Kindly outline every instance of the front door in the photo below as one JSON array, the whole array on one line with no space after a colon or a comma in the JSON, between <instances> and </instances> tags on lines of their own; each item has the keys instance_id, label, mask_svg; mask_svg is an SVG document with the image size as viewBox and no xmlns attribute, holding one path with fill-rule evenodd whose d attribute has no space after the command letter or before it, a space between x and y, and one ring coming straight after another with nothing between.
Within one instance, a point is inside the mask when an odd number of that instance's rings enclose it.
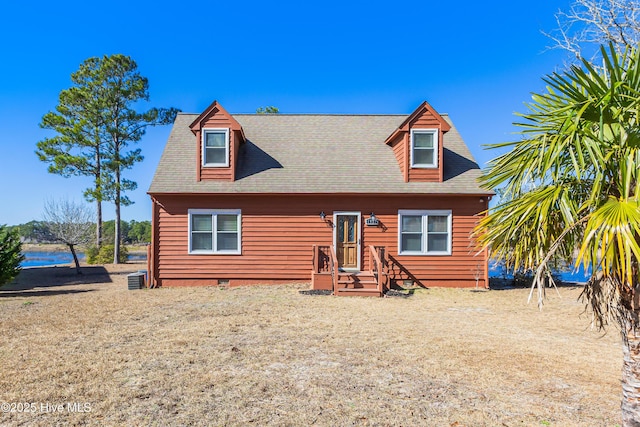
<instances>
[{"instance_id":1,"label":"front door","mask_svg":"<svg viewBox=\"0 0 640 427\"><path fill-rule=\"evenodd\" d=\"M334 213L335 223L335 244L336 254L338 261L338 265L340 269L349 270L359 270L360 266L360 212Z\"/></svg>"}]
</instances>

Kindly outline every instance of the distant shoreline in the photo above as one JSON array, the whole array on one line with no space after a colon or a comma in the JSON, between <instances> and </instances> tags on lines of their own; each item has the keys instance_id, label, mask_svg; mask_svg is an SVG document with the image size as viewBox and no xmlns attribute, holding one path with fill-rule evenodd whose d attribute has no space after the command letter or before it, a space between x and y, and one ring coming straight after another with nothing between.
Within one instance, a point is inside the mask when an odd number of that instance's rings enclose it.
<instances>
[{"instance_id":1,"label":"distant shoreline","mask_svg":"<svg viewBox=\"0 0 640 427\"><path fill-rule=\"evenodd\" d=\"M64 244L54 243L22 243L22 252L69 252L68 246ZM142 254L146 255L147 251L147 245L125 245L129 254ZM76 249L77 252L84 252L86 248L81 246Z\"/></svg>"},{"instance_id":2,"label":"distant shoreline","mask_svg":"<svg viewBox=\"0 0 640 427\"><path fill-rule=\"evenodd\" d=\"M58 244L40 243L36 244L32 243L22 243L22 252L68 252L69 250L67 246L63 244Z\"/></svg>"}]
</instances>

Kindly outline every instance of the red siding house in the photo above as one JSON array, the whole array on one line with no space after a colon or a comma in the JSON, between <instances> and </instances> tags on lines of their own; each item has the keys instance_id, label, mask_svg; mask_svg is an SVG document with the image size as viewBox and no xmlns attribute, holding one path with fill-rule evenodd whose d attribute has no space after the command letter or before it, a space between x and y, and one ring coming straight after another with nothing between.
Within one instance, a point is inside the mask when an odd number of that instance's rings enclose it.
<instances>
[{"instance_id":1,"label":"red siding house","mask_svg":"<svg viewBox=\"0 0 640 427\"><path fill-rule=\"evenodd\" d=\"M229 286L310 281L313 289L333 290L335 295L380 295L396 285L459 287L488 286L486 253L477 251L471 233L492 195L478 186L479 168L448 116L437 112L425 102L409 115L249 114L230 114L216 101L201 114L178 114L149 191L153 204L153 232L150 261L150 286Z\"/></svg>"}]
</instances>

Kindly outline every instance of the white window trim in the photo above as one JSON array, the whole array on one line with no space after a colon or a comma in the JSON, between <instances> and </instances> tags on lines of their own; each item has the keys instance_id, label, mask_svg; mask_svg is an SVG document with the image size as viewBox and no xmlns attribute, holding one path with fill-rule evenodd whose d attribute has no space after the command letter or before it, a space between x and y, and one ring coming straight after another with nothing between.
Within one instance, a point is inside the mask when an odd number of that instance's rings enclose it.
<instances>
[{"instance_id":1,"label":"white window trim","mask_svg":"<svg viewBox=\"0 0 640 427\"><path fill-rule=\"evenodd\" d=\"M411 129L410 148L410 158L412 168L438 168L439 152L439 133L437 128L432 129ZM432 134L434 137L434 160L433 164L418 164L414 162L414 133L423 134Z\"/></svg>"},{"instance_id":2,"label":"white window trim","mask_svg":"<svg viewBox=\"0 0 640 427\"><path fill-rule=\"evenodd\" d=\"M452 241L453 237L452 232L452 210L398 210L398 255L425 256L442 256L451 255L452 251ZM422 216L422 245L423 251L402 251L402 215ZM446 251L427 251L427 239L428 235L427 230L427 218L430 216L447 216L447 230L448 234L447 249Z\"/></svg>"},{"instance_id":3,"label":"white window trim","mask_svg":"<svg viewBox=\"0 0 640 427\"><path fill-rule=\"evenodd\" d=\"M229 136L229 128L203 128L202 131L201 141L202 153L202 167L229 167L229 149L230 145ZM205 145L207 133L218 133L223 132L225 135L225 163L207 163L206 160L206 145Z\"/></svg>"},{"instance_id":4,"label":"white window trim","mask_svg":"<svg viewBox=\"0 0 640 427\"><path fill-rule=\"evenodd\" d=\"M228 254L233 255L239 255L242 253L241 242L242 219L241 210L198 209L188 209L188 254L209 254L224 255ZM222 215L237 215L238 219L238 223L237 250L217 250L217 244L216 233L217 223L215 219L213 220L212 227L212 250L192 250L192 214L201 215L209 215L213 216Z\"/></svg>"}]
</instances>

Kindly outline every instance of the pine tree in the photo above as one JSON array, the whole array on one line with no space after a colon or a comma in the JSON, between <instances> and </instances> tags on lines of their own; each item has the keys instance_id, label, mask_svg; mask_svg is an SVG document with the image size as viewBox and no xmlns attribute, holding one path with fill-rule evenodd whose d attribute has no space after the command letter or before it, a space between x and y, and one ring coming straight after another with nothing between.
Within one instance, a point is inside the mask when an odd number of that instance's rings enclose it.
<instances>
[{"instance_id":1,"label":"pine tree","mask_svg":"<svg viewBox=\"0 0 640 427\"><path fill-rule=\"evenodd\" d=\"M174 108L152 108L140 113L136 108L140 102L149 100L148 80L139 73L135 61L122 53L109 56L95 57L84 60L77 72L73 73L72 80L75 86L61 93L56 112L50 112L43 117L42 127L56 131L58 135L39 142L37 153L42 160L50 163L49 171L65 176L78 175L89 175L94 177L94 187L85 191L87 199L97 201L97 230L101 229L101 201L112 201L115 205L116 226L114 240L114 263L118 263L122 238L120 228L121 208L133 202L122 193L137 188L136 182L124 178L123 173L143 159L140 148L127 151L131 145L137 143L143 137L148 126L164 125L172 123L178 111ZM97 240L100 245L101 231L97 232Z\"/></svg>"},{"instance_id":2,"label":"pine tree","mask_svg":"<svg viewBox=\"0 0 640 427\"><path fill-rule=\"evenodd\" d=\"M22 247L17 229L11 230L5 225L0 225L0 286L10 281L17 276L20 270L20 263L23 261L24 257L21 251Z\"/></svg>"}]
</instances>

